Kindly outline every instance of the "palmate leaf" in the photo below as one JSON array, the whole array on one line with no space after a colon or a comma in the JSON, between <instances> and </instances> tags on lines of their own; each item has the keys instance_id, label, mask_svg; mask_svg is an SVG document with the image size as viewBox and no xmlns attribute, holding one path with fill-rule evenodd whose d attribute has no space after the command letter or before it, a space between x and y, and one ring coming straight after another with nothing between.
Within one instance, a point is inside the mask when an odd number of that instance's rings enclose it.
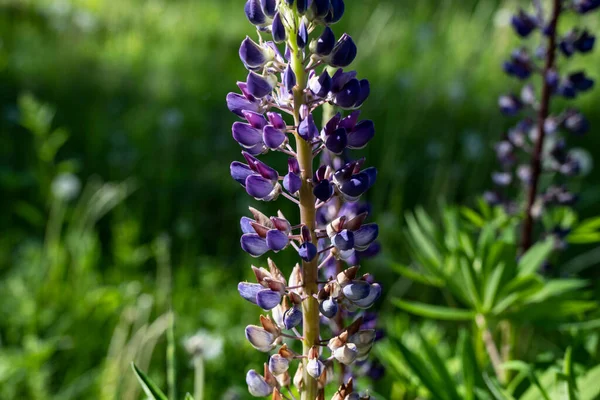
<instances>
[{"instance_id":1,"label":"palmate leaf","mask_svg":"<svg viewBox=\"0 0 600 400\"><path fill-rule=\"evenodd\" d=\"M554 242L553 238L549 238L544 241L536 244L529 249L520 259L518 263L518 273L520 276L524 276L533 274L539 270L543 263L550 255L554 249Z\"/></svg>"},{"instance_id":2,"label":"palmate leaf","mask_svg":"<svg viewBox=\"0 0 600 400\"><path fill-rule=\"evenodd\" d=\"M417 352L413 352L406 347L400 340L394 339L392 340L396 348L401 352L403 357L413 373L418 377L424 387L432 394L433 398L440 400L450 400L454 399L443 383L438 381L431 371L432 366L428 365L418 354Z\"/></svg>"},{"instance_id":3,"label":"palmate leaf","mask_svg":"<svg viewBox=\"0 0 600 400\"><path fill-rule=\"evenodd\" d=\"M408 312L422 317L450 321L471 321L476 317L476 312L472 310L450 308L448 307L431 305L423 303L400 300L401 299L393 299L392 302L398 307Z\"/></svg>"},{"instance_id":4,"label":"palmate leaf","mask_svg":"<svg viewBox=\"0 0 600 400\"><path fill-rule=\"evenodd\" d=\"M147 396L154 400L168 400L167 396L163 393L153 381L142 371L132 362L132 368L134 371L138 380Z\"/></svg>"}]
</instances>

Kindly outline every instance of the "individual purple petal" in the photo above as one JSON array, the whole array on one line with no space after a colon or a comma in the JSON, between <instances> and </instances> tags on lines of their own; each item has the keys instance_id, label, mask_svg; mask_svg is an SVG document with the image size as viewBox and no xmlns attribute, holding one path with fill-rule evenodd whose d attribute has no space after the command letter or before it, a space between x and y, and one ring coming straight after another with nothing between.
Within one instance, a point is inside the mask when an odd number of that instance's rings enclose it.
<instances>
[{"instance_id":1,"label":"individual purple petal","mask_svg":"<svg viewBox=\"0 0 600 400\"><path fill-rule=\"evenodd\" d=\"M373 186L375 184L377 176L377 169L374 167L369 167L362 171L364 173L368 176L369 182L369 188Z\"/></svg>"},{"instance_id":2,"label":"individual purple petal","mask_svg":"<svg viewBox=\"0 0 600 400\"><path fill-rule=\"evenodd\" d=\"M267 232L266 241L267 245L270 250L277 252L284 249L289 243L289 239L286 233L276 229L272 229Z\"/></svg>"},{"instance_id":3,"label":"individual purple petal","mask_svg":"<svg viewBox=\"0 0 600 400\"><path fill-rule=\"evenodd\" d=\"M312 0L312 2L311 6L312 6L315 17L320 19L326 17L329 12L331 7L331 3L330 0Z\"/></svg>"},{"instance_id":4,"label":"individual purple petal","mask_svg":"<svg viewBox=\"0 0 600 400\"><path fill-rule=\"evenodd\" d=\"M262 139L267 147L271 149L276 149L280 147L285 141L287 137L282 131L270 125L266 125L263 129Z\"/></svg>"},{"instance_id":5,"label":"individual purple petal","mask_svg":"<svg viewBox=\"0 0 600 400\"><path fill-rule=\"evenodd\" d=\"M320 36L317 40L315 50L314 48L314 53L320 56L328 56L334 48L336 42L335 40L335 36L332 30L327 25Z\"/></svg>"},{"instance_id":6,"label":"individual purple petal","mask_svg":"<svg viewBox=\"0 0 600 400\"><path fill-rule=\"evenodd\" d=\"M369 141L373 138L375 134L375 130L373 122L370 120L364 120L357 124L353 131L347 134L348 147L354 149L359 149L364 148Z\"/></svg>"},{"instance_id":7,"label":"individual purple petal","mask_svg":"<svg viewBox=\"0 0 600 400\"><path fill-rule=\"evenodd\" d=\"M332 84L331 79L326 69L317 77L315 77L309 81L309 88L315 96L323 98L327 96L327 95L331 89Z\"/></svg>"},{"instance_id":8,"label":"individual purple petal","mask_svg":"<svg viewBox=\"0 0 600 400\"><path fill-rule=\"evenodd\" d=\"M335 131L338 127L338 126L341 122L341 115L338 111L325 125L324 130L326 134L327 135L328 135Z\"/></svg>"},{"instance_id":9,"label":"individual purple petal","mask_svg":"<svg viewBox=\"0 0 600 400\"><path fill-rule=\"evenodd\" d=\"M277 217L270 217L271 222L276 229L283 232L288 233L291 231L291 226L290 222L286 219Z\"/></svg>"},{"instance_id":10,"label":"individual purple petal","mask_svg":"<svg viewBox=\"0 0 600 400\"><path fill-rule=\"evenodd\" d=\"M353 175L350 179L346 181L341 185L340 190L342 193L352 198L356 198L363 194L369 187L369 179L367 175L363 173Z\"/></svg>"},{"instance_id":11,"label":"individual purple petal","mask_svg":"<svg viewBox=\"0 0 600 400\"><path fill-rule=\"evenodd\" d=\"M286 124L283 118L280 114L273 112L268 112L267 115L269 121L271 125L280 130L285 130L286 128Z\"/></svg>"},{"instance_id":12,"label":"individual purple petal","mask_svg":"<svg viewBox=\"0 0 600 400\"><path fill-rule=\"evenodd\" d=\"M378 225L374 223L368 224L363 224L358 230L354 231L354 247L358 250L366 250L369 246L378 236Z\"/></svg>"},{"instance_id":13,"label":"individual purple petal","mask_svg":"<svg viewBox=\"0 0 600 400\"><path fill-rule=\"evenodd\" d=\"M332 92L336 93L342 90L345 85L352 80L355 79L357 74L356 71L343 72L342 68L338 68L332 77Z\"/></svg>"},{"instance_id":14,"label":"individual purple petal","mask_svg":"<svg viewBox=\"0 0 600 400\"><path fill-rule=\"evenodd\" d=\"M529 15L522 10L520 10L518 14L512 17L511 22L512 25L517 34L522 37L526 37L530 35L533 30L537 27L537 22L535 18Z\"/></svg>"},{"instance_id":15,"label":"individual purple petal","mask_svg":"<svg viewBox=\"0 0 600 400\"><path fill-rule=\"evenodd\" d=\"M266 17L263 11L259 0L248 0L245 5L244 10L247 17L250 22L255 25L263 25L266 21Z\"/></svg>"},{"instance_id":16,"label":"individual purple petal","mask_svg":"<svg viewBox=\"0 0 600 400\"><path fill-rule=\"evenodd\" d=\"M328 58L328 62L330 66L337 67L345 67L351 64L354 60L357 54L357 48L354 42L350 36L346 34L343 34L334 47L331 53Z\"/></svg>"},{"instance_id":17,"label":"individual purple petal","mask_svg":"<svg viewBox=\"0 0 600 400\"><path fill-rule=\"evenodd\" d=\"M308 8L309 4L309 0L296 0L297 6L296 5L298 13L303 14L305 13Z\"/></svg>"},{"instance_id":18,"label":"individual purple petal","mask_svg":"<svg viewBox=\"0 0 600 400\"><path fill-rule=\"evenodd\" d=\"M251 125L239 122L235 122L232 127L232 134L234 139L241 145L245 147L252 147L262 142L262 135L260 130L253 127Z\"/></svg>"},{"instance_id":19,"label":"individual purple petal","mask_svg":"<svg viewBox=\"0 0 600 400\"><path fill-rule=\"evenodd\" d=\"M316 246L312 243L308 242L304 242L299 248L298 252L300 257L305 261L308 262L312 261L316 256L318 251L317 250Z\"/></svg>"},{"instance_id":20,"label":"individual purple petal","mask_svg":"<svg viewBox=\"0 0 600 400\"><path fill-rule=\"evenodd\" d=\"M264 290L264 287L258 283L240 282L238 285L238 291L241 297L254 304L257 304L256 296L259 291Z\"/></svg>"},{"instance_id":21,"label":"individual purple petal","mask_svg":"<svg viewBox=\"0 0 600 400\"><path fill-rule=\"evenodd\" d=\"M300 169L299 164L297 159L293 157L289 157L291 158L288 158L288 171L300 175Z\"/></svg>"},{"instance_id":22,"label":"individual purple petal","mask_svg":"<svg viewBox=\"0 0 600 400\"><path fill-rule=\"evenodd\" d=\"M315 124L311 113L308 117L303 120L300 124L298 128L298 133L300 137L307 141L310 141L318 135L318 129Z\"/></svg>"},{"instance_id":23,"label":"individual purple petal","mask_svg":"<svg viewBox=\"0 0 600 400\"><path fill-rule=\"evenodd\" d=\"M371 286L368 282L360 280L356 280L344 286L342 290L343 293L346 298L352 301L358 301L364 299L369 296Z\"/></svg>"},{"instance_id":24,"label":"individual purple petal","mask_svg":"<svg viewBox=\"0 0 600 400\"><path fill-rule=\"evenodd\" d=\"M265 310L270 310L274 308L280 304L282 296L279 292L268 289L263 289L257 293L256 298L256 304L260 307Z\"/></svg>"},{"instance_id":25,"label":"individual purple petal","mask_svg":"<svg viewBox=\"0 0 600 400\"><path fill-rule=\"evenodd\" d=\"M301 189L302 183L301 178L296 174L292 172L289 172L289 173L285 175L283 182L284 187L289 193L293 194L297 192Z\"/></svg>"},{"instance_id":26,"label":"individual purple petal","mask_svg":"<svg viewBox=\"0 0 600 400\"><path fill-rule=\"evenodd\" d=\"M251 155L255 156L266 153L267 151L267 147L261 142L251 147L245 148L245 151Z\"/></svg>"},{"instance_id":27,"label":"individual purple petal","mask_svg":"<svg viewBox=\"0 0 600 400\"><path fill-rule=\"evenodd\" d=\"M241 117L243 117L243 111L247 110L249 111L258 112L261 106L256 102L252 102L245 97L239 94L235 93L229 93L226 97L227 106L230 111L236 114Z\"/></svg>"},{"instance_id":28,"label":"individual purple petal","mask_svg":"<svg viewBox=\"0 0 600 400\"><path fill-rule=\"evenodd\" d=\"M326 317L327 318L332 318L336 315L338 310L338 306L336 300L330 297L329 297L319 303L319 309L322 315Z\"/></svg>"},{"instance_id":29,"label":"individual purple petal","mask_svg":"<svg viewBox=\"0 0 600 400\"><path fill-rule=\"evenodd\" d=\"M325 18L325 23L332 24L338 22L342 17L344 13L345 9L345 5L343 0L331 0L331 7L329 12Z\"/></svg>"},{"instance_id":30,"label":"individual purple petal","mask_svg":"<svg viewBox=\"0 0 600 400\"><path fill-rule=\"evenodd\" d=\"M269 197L269 196L275 188L275 184L274 182L263 177L258 175L251 175L246 178L245 186L247 193L251 196L258 199L265 199Z\"/></svg>"},{"instance_id":31,"label":"individual purple petal","mask_svg":"<svg viewBox=\"0 0 600 400\"><path fill-rule=\"evenodd\" d=\"M289 93L291 93L293 89L296 84L296 77L294 72L292 69L290 64L289 63L285 70L283 76L283 82L285 90Z\"/></svg>"},{"instance_id":32,"label":"individual purple petal","mask_svg":"<svg viewBox=\"0 0 600 400\"><path fill-rule=\"evenodd\" d=\"M334 235L331 240L333 245L337 248L341 250L349 250L353 248L355 243L354 238L354 233L346 229L343 229L342 231Z\"/></svg>"},{"instance_id":33,"label":"individual purple petal","mask_svg":"<svg viewBox=\"0 0 600 400\"><path fill-rule=\"evenodd\" d=\"M247 161L250 168L259 173L263 177L272 181L276 181L278 178L278 172L261 161L247 153L243 151L242 154Z\"/></svg>"},{"instance_id":34,"label":"individual purple petal","mask_svg":"<svg viewBox=\"0 0 600 400\"><path fill-rule=\"evenodd\" d=\"M302 322L302 318L303 314L300 308L295 305L284 312L283 320L285 329L292 329L297 326Z\"/></svg>"},{"instance_id":35,"label":"individual purple petal","mask_svg":"<svg viewBox=\"0 0 600 400\"><path fill-rule=\"evenodd\" d=\"M325 202L331 198L334 194L334 190L333 186L329 180L323 178L313 189L313 193L315 197L323 202Z\"/></svg>"},{"instance_id":36,"label":"individual purple petal","mask_svg":"<svg viewBox=\"0 0 600 400\"><path fill-rule=\"evenodd\" d=\"M281 13L277 12L274 17L271 27L272 37L273 35L273 41L277 43L281 43L285 41L287 37L285 27L282 20Z\"/></svg>"},{"instance_id":37,"label":"individual purple petal","mask_svg":"<svg viewBox=\"0 0 600 400\"><path fill-rule=\"evenodd\" d=\"M247 82L246 80L248 90L252 95L258 98L262 98L271 93L274 87L273 75L271 75L264 77L252 71L250 71L247 77Z\"/></svg>"},{"instance_id":38,"label":"individual purple petal","mask_svg":"<svg viewBox=\"0 0 600 400\"><path fill-rule=\"evenodd\" d=\"M233 161L230 166L230 173L234 180L241 184L245 187L246 178L255 173L245 164L241 163L237 161Z\"/></svg>"},{"instance_id":39,"label":"individual purple petal","mask_svg":"<svg viewBox=\"0 0 600 400\"><path fill-rule=\"evenodd\" d=\"M244 64L249 68L253 69L262 67L268 60L266 53L263 48L248 37L242 41L239 51L240 58Z\"/></svg>"},{"instance_id":40,"label":"individual purple petal","mask_svg":"<svg viewBox=\"0 0 600 400\"><path fill-rule=\"evenodd\" d=\"M371 283L369 295L362 300L354 301L355 305L361 308L369 308L377 301L380 296L382 291L380 285L376 283L372 284Z\"/></svg>"},{"instance_id":41,"label":"individual purple petal","mask_svg":"<svg viewBox=\"0 0 600 400\"><path fill-rule=\"evenodd\" d=\"M249 233L256 233L255 229L252 227L252 223L256 222L255 221L245 216L241 218L240 223L241 229L244 234Z\"/></svg>"},{"instance_id":42,"label":"individual purple petal","mask_svg":"<svg viewBox=\"0 0 600 400\"><path fill-rule=\"evenodd\" d=\"M267 383L265 379L254 370L249 370L246 376L246 381L248 388L250 394L255 397L265 397L271 394L274 389Z\"/></svg>"},{"instance_id":43,"label":"individual purple petal","mask_svg":"<svg viewBox=\"0 0 600 400\"><path fill-rule=\"evenodd\" d=\"M266 253L269 249L266 243L266 239L261 238L258 234L249 233L242 235L240 242L242 249L252 256L254 257L258 257Z\"/></svg>"},{"instance_id":44,"label":"individual purple petal","mask_svg":"<svg viewBox=\"0 0 600 400\"><path fill-rule=\"evenodd\" d=\"M350 113L350 114L339 121L338 127L346 129L347 131L351 131L354 130L361 112L360 110L355 110Z\"/></svg>"},{"instance_id":45,"label":"individual purple petal","mask_svg":"<svg viewBox=\"0 0 600 400\"><path fill-rule=\"evenodd\" d=\"M356 79L351 79L334 97L334 104L342 108L348 109L353 108L356 103L360 97L361 92L360 82Z\"/></svg>"},{"instance_id":46,"label":"individual purple petal","mask_svg":"<svg viewBox=\"0 0 600 400\"><path fill-rule=\"evenodd\" d=\"M368 97L370 93L370 84L368 80L367 79L364 79L360 80L360 94L357 101L355 105L355 107L360 107Z\"/></svg>"},{"instance_id":47,"label":"individual purple petal","mask_svg":"<svg viewBox=\"0 0 600 400\"><path fill-rule=\"evenodd\" d=\"M277 5L277 0L260 0L261 7L264 14L272 18L273 18L276 13Z\"/></svg>"},{"instance_id":48,"label":"individual purple petal","mask_svg":"<svg viewBox=\"0 0 600 400\"><path fill-rule=\"evenodd\" d=\"M326 138L325 143L326 148L330 151L335 154L341 154L347 146L348 142L345 128L339 128L332 133Z\"/></svg>"},{"instance_id":49,"label":"individual purple petal","mask_svg":"<svg viewBox=\"0 0 600 400\"><path fill-rule=\"evenodd\" d=\"M308 31L306 23L304 18L303 18L300 24L299 30L297 36L297 44L299 48L304 48L306 45L308 41Z\"/></svg>"},{"instance_id":50,"label":"individual purple petal","mask_svg":"<svg viewBox=\"0 0 600 400\"><path fill-rule=\"evenodd\" d=\"M252 127L258 129L262 129L266 124L267 126L267 121L265 118L263 114L258 113L250 111L243 111L242 113L244 117Z\"/></svg>"}]
</instances>

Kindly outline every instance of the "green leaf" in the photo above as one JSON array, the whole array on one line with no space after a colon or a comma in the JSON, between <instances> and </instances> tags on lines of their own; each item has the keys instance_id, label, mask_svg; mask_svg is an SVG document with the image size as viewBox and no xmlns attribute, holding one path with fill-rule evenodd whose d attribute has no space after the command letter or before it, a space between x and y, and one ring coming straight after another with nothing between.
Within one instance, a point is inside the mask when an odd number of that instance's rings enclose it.
<instances>
[{"instance_id":1,"label":"green leaf","mask_svg":"<svg viewBox=\"0 0 600 400\"><path fill-rule=\"evenodd\" d=\"M595 319L593 320L570 323L561 324L559 327L560 330L568 330L572 329L583 330L591 330L600 328L600 319Z\"/></svg>"},{"instance_id":2,"label":"green leaf","mask_svg":"<svg viewBox=\"0 0 600 400\"><path fill-rule=\"evenodd\" d=\"M400 264L395 264L395 263L391 265L392 269L393 269L401 275L413 281L421 283L426 285L440 288L445 286L444 281L436 277L432 276L427 273L420 272L413 269L407 266Z\"/></svg>"},{"instance_id":3,"label":"green leaf","mask_svg":"<svg viewBox=\"0 0 600 400\"><path fill-rule=\"evenodd\" d=\"M428 359L427 365L434 369L437 375L441 380L447 391L451 399L462 400L456 389L456 383L450 374L444 361L440 356L436 348L432 347L419 330L418 334L421 342L421 346L425 352Z\"/></svg>"},{"instance_id":4,"label":"green leaf","mask_svg":"<svg viewBox=\"0 0 600 400\"><path fill-rule=\"evenodd\" d=\"M569 244L587 244L600 242L600 232L584 232L580 233L572 233L568 235L566 239Z\"/></svg>"},{"instance_id":5,"label":"green leaf","mask_svg":"<svg viewBox=\"0 0 600 400\"><path fill-rule=\"evenodd\" d=\"M132 362L132 367L136 375L138 380L147 396L154 400L168 400L166 396L147 375L142 371Z\"/></svg>"},{"instance_id":6,"label":"green leaf","mask_svg":"<svg viewBox=\"0 0 600 400\"><path fill-rule=\"evenodd\" d=\"M504 390L496 380L496 379L491 377L485 372L483 376L484 381L496 400L516 400L512 396L505 392Z\"/></svg>"},{"instance_id":7,"label":"green leaf","mask_svg":"<svg viewBox=\"0 0 600 400\"><path fill-rule=\"evenodd\" d=\"M508 370L513 370L526 372L530 380L538 389L541 394L545 400L551 400L549 395L540 382L533 368L528 364L522 361L517 360L513 360L505 363L501 367Z\"/></svg>"},{"instance_id":8,"label":"green leaf","mask_svg":"<svg viewBox=\"0 0 600 400\"><path fill-rule=\"evenodd\" d=\"M474 319L476 315L476 311L450 308L442 306L436 306L422 303L405 301L398 299L393 299L392 303L398 307L410 313L427 318L454 321L470 321Z\"/></svg>"},{"instance_id":9,"label":"green leaf","mask_svg":"<svg viewBox=\"0 0 600 400\"><path fill-rule=\"evenodd\" d=\"M494 269L487 280L484 292L484 303L483 308L486 312L492 309L492 308L495 303L495 301L505 269L505 263L499 263Z\"/></svg>"},{"instance_id":10,"label":"green leaf","mask_svg":"<svg viewBox=\"0 0 600 400\"><path fill-rule=\"evenodd\" d=\"M584 376L580 377L576 380L576 386L580 389L579 396L580 400L597 400L600 395L600 385L597 383L600 382L600 364L587 372Z\"/></svg>"},{"instance_id":11,"label":"green leaf","mask_svg":"<svg viewBox=\"0 0 600 400\"><path fill-rule=\"evenodd\" d=\"M485 221L482 216L472 209L464 206L460 208L460 212L463 216L465 218L477 227L481 228L485 225Z\"/></svg>"},{"instance_id":12,"label":"green leaf","mask_svg":"<svg viewBox=\"0 0 600 400\"><path fill-rule=\"evenodd\" d=\"M568 396L568 400L577 400L577 389L576 382L574 378L573 364L572 355L572 348L568 347L566 351L563 366L563 372L566 377L566 383Z\"/></svg>"},{"instance_id":13,"label":"green leaf","mask_svg":"<svg viewBox=\"0 0 600 400\"><path fill-rule=\"evenodd\" d=\"M600 216L596 216L598 217L593 217L582 221L578 224L572 232L573 233L593 232L599 230L600 228Z\"/></svg>"},{"instance_id":14,"label":"green leaf","mask_svg":"<svg viewBox=\"0 0 600 400\"><path fill-rule=\"evenodd\" d=\"M450 400L447 389L441 382L437 381L431 372L431 367L425 363L423 359L418 356L418 352L411 352L400 340L394 340L394 344L400 351L407 364L413 372L419 379L425 388L429 390L435 399L444 400Z\"/></svg>"},{"instance_id":15,"label":"green leaf","mask_svg":"<svg viewBox=\"0 0 600 400\"><path fill-rule=\"evenodd\" d=\"M470 300L473 307L479 310L481 306L479 294L477 290L476 278L476 274L474 270L473 265L466 258L460 258L460 266L465 288Z\"/></svg>"},{"instance_id":16,"label":"green leaf","mask_svg":"<svg viewBox=\"0 0 600 400\"><path fill-rule=\"evenodd\" d=\"M186 395L184 399L185 400L194 400L193 396L189 393L186 393Z\"/></svg>"},{"instance_id":17,"label":"green leaf","mask_svg":"<svg viewBox=\"0 0 600 400\"><path fill-rule=\"evenodd\" d=\"M547 281L541 289L531 296L528 297L526 303L542 302L543 301L553 297L557 297L572 292L577 291L587 286L589 282L579 279L557 279L555 280Z\"/></svg>"},{"instance_id":18,"label":"green leaf","mask_svg":"<svg viewBox=\"0 0 600 400\"><path fill-rule=\"evenodd\" d=\"M459 340L458 345L460 354L461 366L461 373L462 375L465 393L465 400L475 400L475 374L478 366L471 340L467 331L462 329L459 334Z\"/></svg>"},{"instance_id":19,"label":"green leaf","mask_svg":"<svg viewBox=\"0 0 600 400\"><path fill-rule=\"evenodd\" d=\"M553 238L549 238L533 246L522 256L518 264L519 274L520 276L533 274L540 269L543 263L550 255L554 249L554 242Z\"/></svg>"},{"instance_id":20,"label":"green leaf","mask_svg":"<svg viewBox=\"0 0 600 400\"><path fill-rule=\"evenodd\" d=\"M441 265L441 257L439 252L435 245L424 233L421 229L414 216L409 213L406 217L407 225L410 233L409 238L414 242L415 248L422 256L426 257L426 260L434 266L439 269Z\"/></svg>"}]
</instances>

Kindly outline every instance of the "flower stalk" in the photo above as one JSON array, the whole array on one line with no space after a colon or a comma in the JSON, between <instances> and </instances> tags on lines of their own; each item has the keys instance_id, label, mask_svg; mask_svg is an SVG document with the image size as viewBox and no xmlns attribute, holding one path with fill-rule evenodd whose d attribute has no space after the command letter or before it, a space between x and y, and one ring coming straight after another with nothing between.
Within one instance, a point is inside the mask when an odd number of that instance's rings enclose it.
<instances>
[{"instance_id":1,"label":"flower stalk","mask_svg":"<svg viewBox=\"0 0 600 400\"><path fill-rule=\"evenodd\" d=\"M315 157L327 154L340 155L348 149L362 149L375 134L372 120L359 121L359 108L369 95L370 87L366 79L358 80L355 73L342 70L354 60L357 50L351 37L345 33L337 41L330 26L342 17L345 7L343 0L246 0L245 10L248 20L257 27L258 41L247 37L241 44L239 55L249 72L245 82L237 82L242 94L228 93L227 98L228 109L244 120L233 123L232 136L240 144L245 163L234 161L230 167L231 175L257 201L274 201L281 197L298 206L300 219L291 224L281 212L269 217L251 206L252 217L242 217L240 224L243 233L240 241L242 249L255 258L269 251L278 252L290 247L296 251L301 260L291 271L288 280L272 260L268 258L268 268L251 266L258 283L242 282L237 286L240 295L269 313L260 317L260 325L246 326L246 338L257 350L271 354L262 374L253 369L246 374L249 393L256 397L285 398L281 390L286 389L292 397L296 391L302 400L322 399L334 363L349 364L366 361L376 336L374 329L363 324L363 317L356 318L357 311L371 307L381 294L381 287L367 274L359 275L358 255L369 251L378 235L378 225L364 222L368 213L349 208L343 213L335 206L342 199L353 203L376 182L376 168L363 168L364 159L332 163L324 161L315 169ZM353 313L354 321L329 332L330 340L322 342L321 318L344 321L335 316L349 310ZM270 150L288 155L288 172L284 175L257 158ZM328 102L342 110L325 122L319 131L312 112ZM344 380L339 392L358 396L351 382ZM345 267L331 275L328 266L337 262ZM336 212L328 218L320 218L333 207ZM311 38L319 26L323 27L320 36ZM288 370L293 365L298 365L293 378ZM273 41L264 40L264 33L271 33ZM302 350L296 348L295 339L302 341ZM293 124L286 120L286 115L293 116ZM286 45L282 53L277 44Z\"/></svg>"},{"instance_id":2,"label":"flower stalk","mask_svg":"<svg viewBox=\"0 0 600 400\"><path fill-rule=\"evenodd\" d=\"M547 29L549 35L542 78L542 91L537 123L537 133L534 148L531 159L531 181L527 193L527 200L524 219L522 226L521 239L521 252L524 253L531 247L533 234L533 223L534 219L532 212L537 196L539 180L542 170L542 153L544 146L544 141L546 134L545 124L549 115L551 98L553 90L547 78L549 74L555 67L557 34L557 27L562 8L561 0L553 0L551 19ZM541 8L540 4L537 8Z\"/></svg>"}]
</instances>

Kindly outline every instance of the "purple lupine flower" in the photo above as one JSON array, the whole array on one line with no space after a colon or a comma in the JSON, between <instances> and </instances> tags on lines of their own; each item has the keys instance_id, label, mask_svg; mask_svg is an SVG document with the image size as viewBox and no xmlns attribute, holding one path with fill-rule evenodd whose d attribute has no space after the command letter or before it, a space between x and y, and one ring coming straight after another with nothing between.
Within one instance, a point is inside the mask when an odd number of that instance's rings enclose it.
<instances>
[{"instance_id":1,"label":"purple lupine flower","mask_svg":"<svg viewBox=\"0 0 600 400\"><path fill-rule=\"evenodd\" d=\"M368 275L357 276L359 259L377 254L379 246L376 242L379 227L372 223L365 223L364 207L347 203L357 201L376 181L377 169L365 165L366 159L345 159L349 149L363 149L376 134L372 120L359 120L359 108L370 95L370 85L367 79L358 79L356 71L344 71L358 55L356 44L348 34L342 34L337 41L329 25L340 20L345 10L344 0L246 0L244 10L248 21L257 28L258 39L244 38L239 50L239 56L248 71L246 81L237 83L241 93L227 94L227 107L242 119L232 124L232 137L242 148L244 162L234 161L230 166L230 175L255 199L268 202L284 197L301 208L301 219L292 225L281 213L269 217L252 207L252 217L242 217L240 245L251 256L258 257L270 251L277 252L293 246L303 263L293 267L289 280L284 279L281 272L269 259L269 270L252 266L257 282L239 282L238 291L243 298L268 312L272 316L260 316L261 325L248 325L245 334L250 344L260 351L269 352L279 347L279 351L270 357L263 376L251 369L247 374L248 389L253 396L279 395L278 388L291 380L288 371L295 359L300 363L294 381L302 399L317 397L318 381L334 360L349 365L368 356L373 343L371 330L360 329L360 318L346 327L341 324L336 331L346 330L341 343L332 342L329 356L322 354L317 345L319 326L303 312L320 313L326 318L355 316L358 310L369 308L381 294L381 287ZM295 355L283 342L282 337L293 339L304 329L304 340L315 340L315 345L301 355ZM287 173L281 177L279 171L257 158L269 152L284 153L287 159ZM315 118L315 109L327 103L341 111L320 127ZM340 388L345 397L357 395L349 382ZM324 155L320 166L314 170L313 161L320 154ZM336 267L335 273L328 274L332 260ZM338 68L330 74L329 67ZM288 122L285 115L294 116Z\"/></svg>"},{"instance_id":2,"label":"purple lupine flower","mask_svg":"<svg viewBox=\"0 0 600 400\"><path fill-rule=\"evenodd\" d=\"M557 113L552 106L552 100L559 96L568 99L573 99L594 88L594 80L584 71L562 71L563 64L560 59L589 53L595 45L595 37L588 30L575 27L561 34L563 15L570 12L585 14L600 8L600 0L571 0L553 2L551 10L544 10L544 4L536 1L534 14L521 9L511 20L515 32L521 37L528 37L539 31L542 43L531 50L524 46L512 52L510 59L502 65L507 74L524 81L538 74L542 79L542 87L538 94L533 84L525 83L518 98L514 93L500 96L498 103L503 114L510 116L522 114L527 116L507 133L495 147L497 157L502 168L492 173L492 181L500 189L484 193L484 200L491 204L503 206L508 213L520 211L515 201L509 196L515 185L519 185L516 190L525 190L524 219L521 231L521 251L525 252L533 243L534 219L539 219L546 208L556 205L571 206L577 201L578 196L570 191L564 183L565 179L579 174L581 167L578 159L569 154L564 137L566 133L581 135L588 131L589 123L583 114L572 108ZM540 178L547 173L560 176L561 185L553 184L553 176Z\"/></svg>"}]
</instances>

